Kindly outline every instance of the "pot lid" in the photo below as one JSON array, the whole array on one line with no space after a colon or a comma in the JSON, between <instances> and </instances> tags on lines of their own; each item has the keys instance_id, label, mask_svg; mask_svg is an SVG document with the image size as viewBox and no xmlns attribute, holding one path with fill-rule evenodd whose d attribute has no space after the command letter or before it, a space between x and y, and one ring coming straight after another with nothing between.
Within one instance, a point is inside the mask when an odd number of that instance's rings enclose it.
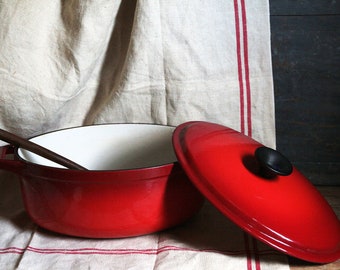
<instances>
[{"instance_id":1,"label":"pot lid","mask_svg":"<svg viewBox=\"0 0 340 270\"><path fill-rule=\"evenodd\" d=\"M340 258L340 223L336 215L328 203L317 190L286 158L276 151L268 148L253 139L225 126L204 122L187 122L177 127L173 136L173 143L177 157L190 179L206 198L227 217L248 233L265 243L289 255L308 261L320 263L332 262Z\"/></svg>"}]
</instances>

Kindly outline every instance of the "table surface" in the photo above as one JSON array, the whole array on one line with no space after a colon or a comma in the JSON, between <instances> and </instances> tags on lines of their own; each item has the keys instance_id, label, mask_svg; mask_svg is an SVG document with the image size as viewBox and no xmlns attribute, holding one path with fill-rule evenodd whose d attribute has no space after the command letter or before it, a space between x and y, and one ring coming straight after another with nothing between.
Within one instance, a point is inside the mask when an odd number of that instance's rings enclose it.
<instances>
[{"instance_id":1,"label":"table surface","mask_svg":"<svg viewBox=\"0 0 340 270\"><path fill-rule=\"evenodd\" d=\"M323 195L327 200L331 206L332 206L338 217L340 220L340 186L317 186L318 189ZM340 268L340 260L337 261L333 263L322 265L313 264L309 264L305 262L297 260L293 258L289 258L290 268L292 270L339 270Z\"/></svg>"}]
</instances>

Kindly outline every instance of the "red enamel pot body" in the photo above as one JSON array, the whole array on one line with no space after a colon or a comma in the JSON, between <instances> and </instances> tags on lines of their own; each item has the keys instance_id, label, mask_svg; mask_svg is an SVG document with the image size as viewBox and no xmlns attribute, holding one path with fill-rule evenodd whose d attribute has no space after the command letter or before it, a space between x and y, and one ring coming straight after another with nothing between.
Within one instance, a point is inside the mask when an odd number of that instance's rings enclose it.
<instances>
[{"instance_id":1,"label":"red enamel pot body","mask_svg":"<svg viewBox=\"0 0 340 270\"><path fill-rule=\"evenodd\" d=\"M114 238L136 236L156 232L177 225L194 215L202 206L204 199L190 181L176 160L171 140L174 127L144 124L110 124L74 128L56 131L33 138L31 140L72 160L89 169L88 171L72 170L61 168L56 164L20 148L15 151L16 160L1 160L0 168L20 174L23 199L26 210L35 223L49 230L64 234L83 237L100 238Z\"/></svg>"}]
</instances>

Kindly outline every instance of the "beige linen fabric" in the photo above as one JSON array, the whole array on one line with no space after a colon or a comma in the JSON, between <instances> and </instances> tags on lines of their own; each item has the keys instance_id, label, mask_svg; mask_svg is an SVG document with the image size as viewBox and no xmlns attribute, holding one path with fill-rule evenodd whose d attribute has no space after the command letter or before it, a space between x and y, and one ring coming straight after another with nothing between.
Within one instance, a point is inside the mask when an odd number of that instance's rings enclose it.
<instances>
[{"instance_id":1,"label":"beige linen fabric","mask_svg":"<svg viewBox=\"0 0 340 270\"><path fill-rule=\"evenodd\" d=\"M38 0L1 0L0 5L0 127L27 137L62 128L101 123L155 123L175 126L188 120L204 120L223 124L238 130L269 146L275 147L274 105L270 48L269 0L214 0L210 1L186 0L128 0L124 1L102 0L93 1L87 0L50 1ZM180 226L167 231L134 238L97 240L68 237L45 231L33 224L25 212L20 197L19 186L15 176L0 170L0 269L113 269L256 269L289 270L285 256L260 243L244 233L207 203L195 218Z\"/></svg>"},{"instance_id":2,"label":"beige linen fabric","mask_svg":"<svg viewBox=\"0 0 340 270\"><path fill-rule=\"evenodd\" d=\"M267 0L255 1L165 1L74 1L12 0L1 2L0 15L0 96L1 100L0 115L0 126L27 137L66 127L108 122L137 122L176 125L189 120L204 120L220 123L242 131L269 146L275 146L275 137L272 77L270 54L270 32Z\"/></svg>"}]
</instances>

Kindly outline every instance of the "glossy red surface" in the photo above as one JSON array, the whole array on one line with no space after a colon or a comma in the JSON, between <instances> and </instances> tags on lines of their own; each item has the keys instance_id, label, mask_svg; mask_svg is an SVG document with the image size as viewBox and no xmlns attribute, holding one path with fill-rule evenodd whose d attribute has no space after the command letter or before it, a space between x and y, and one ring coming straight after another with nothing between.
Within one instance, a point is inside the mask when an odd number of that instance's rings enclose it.
<instances>
[{"instance_id":1,"label":"glossy red surface","mask_svg":"<svg viewBox=\"0 0 340 270\"><path fill-rule=\"evenodd\" d=\"M42 227L55 232L75 236L97 238L115 238L136 236L156 232L179 224L194 215L202 206L204 198L188 178L176 159L172 148L171 139L173 128L164 126L136 124L122 124L118 125L103 125L83 127L58 131L36 137L39 143L43 143L66 156L67 153L93 169L86 171L64 169L46 165L44 160L28 155L30 161L25 160L23 155L19 155L20 149L15 152L15 160L7 160L0 157L0 168L19 174L21 181L22 194L26 210L33 221Z\"/></svg>"},{"instance_id":2,"label":"glossy red surface","mask_svg":"<svg viewBox=\"0 0 340 270\"><path fill-rule=\"evenodd\" d=\"M277 176L270 180L259 175L259 166L254 157L255 150L262 145L258 142L236 131L221 125L203 122L191 122L183 124L176 128L173 138L173 142L178 159L193 183L222 213L250 234L273 247L283 252L298 258L312 262L325 263L334 261L340 258L340 223L331 207L311 183L295 168L290 176Z\"/></svg>"},{"instance_id":3,"label":"glossy red surface","mask_svg":"<svg viewBox=\"0 0 340 270\"><path fill-rule=\"evenodd\" d=\"M162 230L181 223L190 217L200 209L203 202L203 197L186 177L179 165L170 164L154 168L118 171L94 171L86 172L51 168L42 166L30 166L21 177L23 199L28 213L34 222L46 229L69 235L96 238L116 238L142 235Z\"/></svg>"}]
</instances>

